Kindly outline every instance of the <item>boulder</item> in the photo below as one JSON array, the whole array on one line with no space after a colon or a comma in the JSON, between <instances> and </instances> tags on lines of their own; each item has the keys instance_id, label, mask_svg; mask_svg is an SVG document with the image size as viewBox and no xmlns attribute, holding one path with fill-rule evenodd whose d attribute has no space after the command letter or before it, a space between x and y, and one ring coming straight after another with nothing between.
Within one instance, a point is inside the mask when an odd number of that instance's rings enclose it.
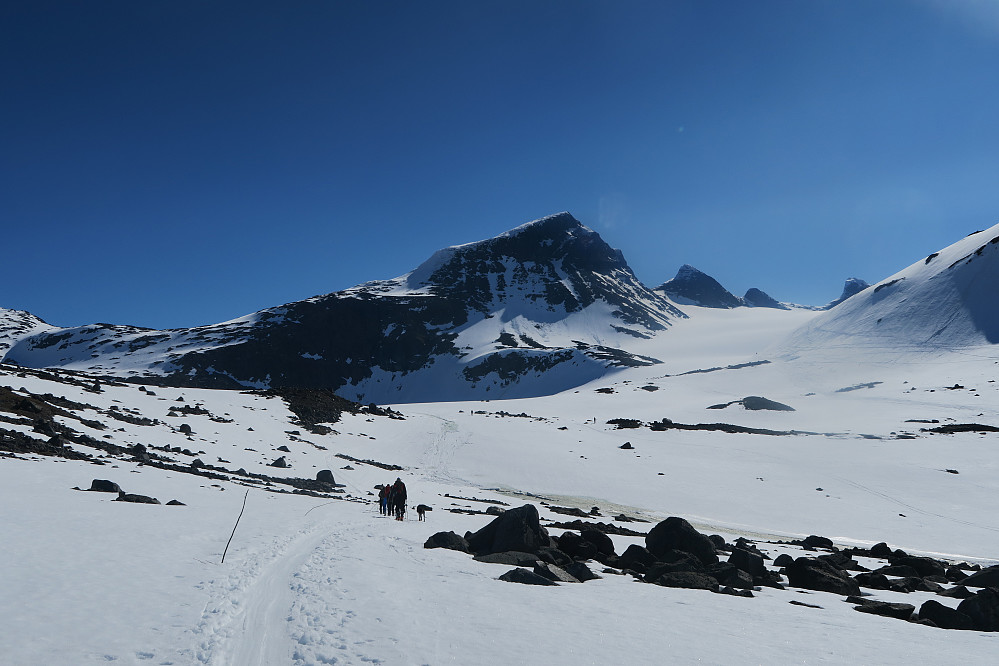
<instances>
[{"instance_id":1,"label":"boulder","mask_svg":"<svg viewBox=\"0 0 999 666\"><path fill-rule=\"evenodd\" d=\"M655 562L655 558L648 549L637 544L631 544L620 557L619 562L621 566L625 568L634 569L634 565L641 565L644 570Z\"/></svg>"},{"instance_id":2,"label":"boulder","mask_svg":"<svg viewBox=\"0 0 999 666\"><path fill-rule=\"evenodd\" d=\"M872 601L853 607L856 611L898 619L907 620L911 617L916 608L912 605L903 603L893 603L878 601Z\"/></svg>"},{"instance_id":3,"label":"boulder","mask_svg":"<svg viewBox=\"0 0 999 666\"><path fill-rule=\"evenodd\" d=\"M878 568L873 572L885 576L902 577L906 578L913 577L919 577L918 571L912 567L907 565L892 565Z\"/></svg>"},{"instance_id":4,"label":"boulder","mask_svg":"<svg viewBox=\"0 0 999 666\"><path fill-rule=\"evenodd\" d=\"M541 560L548 563L562 567L566 566L572 562L574 559L559 549L554 547L546 547L538 550L537 559Z\"/></svg>"},{"instance_id":5,"label":"boulder","mask_svg":"<svg viewBox=\"0 0 999 666\"><path fill-rule=\"evenodd\" d=\"M970 617L963 613L938 602L934 600L927 600L920 608L918 613L920 620L931 620L937 627L945 629L968 630L973 629L972 621Z\"/></svg>"},{"instance_id":6,"label":"boulder","mask_svg":"<svg viewBox=\"0 0 999 666\"><path fill-rule=\"evenodd\" d=\"M665 587L692 589L704 589L716 592L719 588L718 580L706 574L694 572L667 572L662 574L650 582Z\"/></svg>"},{"instance_id":7,"label":"boulder","mask_svg":"<svg viewBox=\"0 0 999 666\"><path fill-rule=\"evenodd\" d=\"M473 558L478 562L509 565L523 567L533 567L539 559L537 554L514 551L505 551L507 552L494 553L482 555L477 555Z\"/></svg>"},{"instance_id":8,"label":"boulder","mask_svg":"<svg viewBox=\"0 0 999 666\"><path fill-rule=\"evenodd\" d=\"M999 588L999 564L977 572L961 580L961 584L967 587L994 587Z\"/></svg>"},{"instance_id":9,"label":"boulder","mask_svg":"<svg viewBox=\"0 0 999 666\"><path fill-rule=\"evenodd\" d=\"M813 558L799 557L790 565L785 568L790 586L847 595L859 595L860 591L859 584L844 572L827 562Z\"/></svg>"},{"instance_id":10,"label":"boulder","mask_svg":"<svg viewBox=\"0 0 999 666\"><path fill-rule=\"evenodd\" d=\"M118 497L115 501L135 503L161 504L159 500L153 497L135 494L127 494L120 490Z\"/></svg>"},{"instance_id":11,"label":"boulder","mask_svg":"<svg viewBox=\"0 0 999 666\"><path fill-rule=\"evenodd\" d=\"M825 537L815 535L811 535L802 540L802 546L809 548L832 548L834 544L831 540Z\"/></svg>"},{"instance_id":12,"label":"boulder","mask_svg":"<svg viewBox=\"0 0 999 666\"><path fill-rule=\"evenodd\" d=\"M786 567L794 562L794 558L790 555L786 553L784 553L776 557L773 563L775 567L782 568Z\"/></svg>"},{"instance_id":13,"label":"boulder","mask_svg":"<svg viewBox=\"0 0 999 666\"><path fill-rule=\"evenodd\" d=\"M509 509L476 532L467 536L471 551L477 554L485 554L509 551L518 551L536 553L542 548L553 546L553 542L546 529L541 526L537 508L530 503L518 508Z\"/></svg>"},{"instance_id":14,"label":"boulder","mask_svg":"<svg viewBox=\"0 0 999 666\"><path fill-rule=\"evenodd\" d=\"M565 567L565 571L581 582L584 582L590 580L600 579L602 577L595 573L585 564L581 562L574 562Z\"/></svg>"},{"instance_id":15,"label":"boulder","mask_svg":"<svg viewBox=\"0 0 999 666\"><path fill-rule=\"evenodd\" d=\"M285 456L282 456L270 463L269 466L280 468L286 468L289 466L286 460Z\"/></svg>"},{"instance_id":16,"label":"boulder","mask_svg":"<svg viewBox=\"0 0 999 666\"><path fill-rule=\"evenodd\" d=\"M122 490L118 484L109 480L93 479L89 490L97 492L120 493Z\"/></svg>"},{"instance_id":17,"label":"boulder","mask_svg":"<svg viewBox=\"0 0 999 666\"><path fill-rule=\"evenodd\" d=\"M558 548L572 558L582 560L590 559L594 558L597 553L597 549L594 544L582 538L580 534L566 531L562 536L557 538Z\"/></svg>"},{"instance_id":18,"label":"boulder","mask_svg":"<svg viewBox=\"0 0 999 666\"><path fill-rule=\"evenodd\" d=\"M541 576L557 582L574 583L579 583L580 581L569 573L564 569L558 566L544 562L535 562L533 572Z\"/></svg>"},{"instance_id":19,"label":"boulder","mask_svg":"<svg viewBox=\"0 0 999 666\"><path fill-rule=\"evenodd\" d=\"M186 504L175 499L172 499L165 504L168 506L186 506Z\"/></svg>"},{"instance_id":20,"label":"boulder","mask_svg":"<svg viewBox=\"0 0 999 666\"><path fill-rule=\"evenodd\" d=\"M885 590L890 588L891 583L885 575L877 572L864 572L854 576L854 580L862 587L881 590Z\"/></svg>"},{"instance_id":21,"label":"boulder","mask_svg":"<svg viewBox=\"0 0 999 666\"><path fill-rule=\"evenodd\" d=\"M614 544L611 538L605 533L601 531L593 529L586 529L581 532L581 537L596 547L598 553L605 555L611 555L615 554Z\"/></svg>"},{"instance_id":22,"label":"boulder","mask_svg":"<svg viewBox=\"0 0 999 666\"><path fill-rule=\"evenodd\" d=\"M999 631L999 588L983 588L974 595L962 601L956 610L970 617L974 630L991 632Z\"/></svg>"},{"instance_id":23,"label":"boulder","mask_svg":"<svg viewBox=\"0 0 999 666\"><path fill-rule=\"evenodd\" d=\"M883 559L888 559L892 553L891 548L884 542L880 542L872 547L870 550L870 556L874 558Z\"/></svg>"},{"instance_id":24,"label":"boulder","mask_svg":"<svg viewBox=\"0 0 999 666\"><path fill-rule=\"evenodd\" d=\"M938 593L939 596L960 599L965 599L974 595L975 594L962 585L956 585L956 586Z\"/></svg>"},{"instance_id":25,"label":"boulder","mask_svg":"<svg viewBox=\"0 0 999 666\"><path fill-rule=\"evenodd\" d=\"M932 558L926 557L906 556L895 558L892 562L892 566L909 566L916 570L918 577L935 576L944 576L946 573L946 567L940 562Z\"/></svg>"},{"instance_id":26,"label":"boulder","mask_svg":"<svg viewBox=\"0 0 999 666\"><path fill-rule=\"evenodd\" d=\"M753 577L762 576L766 573L765 561L761 555L750 551L739 548L734 548L731 553L728 562ZM724 584L729 585L724 581L719 581Z\"/></svg>"},{"instance_id":27,"label":"boulder","mask_svg":"<svg viewBox=\"0 0 999 666\"><path fill-rule=\"evenodd\" d=\"M442 548L454 550L467 553L470 552L468 542L461 536L452 531L439 532L428 538L424 545L426 549L437 548Z\"/></svg>"},{"instance_id":28,"label":"boulder","mask_svg":"<svg viewBox=\"0 0 999 666\"><path fill-rule=\"evenodd\" d=\"M505 573L498 578L502 581L533 585L546 585L551 586L558 585L558 583L526 569L520 568L515 568Z\"/></svg>"},{"instance_id":29,"label":"boulder","mask_svg":"<svg viewBox=\"0 0 999 666\"><path fill-rule=\"evenodd\" d=\"M670 550L678 550L693 554L705 565L716 563L718 560L715 547L710 539L696 530L685 519L678 517L669 517L652 528L646 538L646 548L658 559Z\"/></svg>"},{"instance_id":30,"label":"boulder","mask_svg":"<svg viewBox=\"0 0 999 666\"><path fill-rule=\"evenodd\" d=\"M324 469L317 472L316 480L320 482L327 483L335 486L335 479L333 474L331 470L327 469Z\"/></svg>"}]
</instances>

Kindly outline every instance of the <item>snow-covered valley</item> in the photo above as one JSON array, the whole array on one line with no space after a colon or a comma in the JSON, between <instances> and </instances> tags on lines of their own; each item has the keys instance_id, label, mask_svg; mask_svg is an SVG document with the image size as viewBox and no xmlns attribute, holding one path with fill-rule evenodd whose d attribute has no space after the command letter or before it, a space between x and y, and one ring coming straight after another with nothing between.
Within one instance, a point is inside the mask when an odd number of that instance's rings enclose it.
<instances>
[{"instance_id":1,"label":"snow-covered valley","mask_svg":"<svg viewBox=\"0 0 999 666\"><path fill-rule=\"evenodd\" d=\"M570 391L543 398L398 405L404 419L345 413L329 435L304 431L281 398L232 391L103 384L100 392L5 364L1 383L18 396L50 394L95 407L78 412L89 421L108 422L104 431L58 415L55 421L123 448L141 444L189 466L193 457L171 450L185 448L209 465L262 474L314 478L319 469L331 469L343 492L326 497L276 493L238 473L214 479L141 464L128 454L82 461L27 454L2 458L4 593L0 637L8 663L307 664L340 663L791 663L991 663L997 634L947 631L855 612L840 594L761 588L752 599L640 584L625 574L553 589L497 581L506 567L474 561L466 554L422 547L432 533L477 531L494 516L449 512L490 506L472 499L539 506L544 522L566 520L548 507L600 508L602 522L621 514L653 522L622 524L642 532L669 515L683 516L704 533L750 539L771 556L801 549L769 543L823 534L841 547L877 544L985 566L997 563L999 530L992 503L999 490L995 433L930 434L915 420L999 425L999 353L991 346L883 362L779 360L777 342L816 313L760 309L715 310L687 307L691 317L647 344L667 364L625 369ZM374 485L404 478L411 502L433 506L426 521L394 521L378 514ZM665 418L685 424L718 423L812 434L770 435L713 431L617 429L611 419L634 419L645 424ZM180 500L186 507L113 502L114 495L84 491L94 478L115 481L126 492ZM794 407L794 412L706 408L757 394ZM100 412L113 408L158 421L153 426L108 420ZM876 591L875 599L919 604L938 595ZM32 434L32 427L5 413L4 429ZM223 563L219 563L247 490L246 507ZM335 454L403 467L397 472L339 457ZM642 537L613 536L618 554ZM290 469L270 468L283 444ZM167 417L169 407L201 406L190 413Z\"/></svg>"}]
</instances>

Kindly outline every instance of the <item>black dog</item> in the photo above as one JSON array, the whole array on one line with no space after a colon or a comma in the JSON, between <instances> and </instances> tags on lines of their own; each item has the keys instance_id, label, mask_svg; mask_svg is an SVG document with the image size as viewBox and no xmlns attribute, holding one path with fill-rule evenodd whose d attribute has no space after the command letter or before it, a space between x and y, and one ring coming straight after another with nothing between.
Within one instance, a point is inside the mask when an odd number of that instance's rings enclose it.
<instances>
[{"instance_id":1,"label":"black dog","mask_svg":"<svg viewBox=\"0 0 999 666\"><path fill-rule=\"evenodd\" d=\"M432 507L422 504L418 504L417 509L418 517L420 521L425 521L425 512L432 511Z\"/></svg>"}]
</instances>

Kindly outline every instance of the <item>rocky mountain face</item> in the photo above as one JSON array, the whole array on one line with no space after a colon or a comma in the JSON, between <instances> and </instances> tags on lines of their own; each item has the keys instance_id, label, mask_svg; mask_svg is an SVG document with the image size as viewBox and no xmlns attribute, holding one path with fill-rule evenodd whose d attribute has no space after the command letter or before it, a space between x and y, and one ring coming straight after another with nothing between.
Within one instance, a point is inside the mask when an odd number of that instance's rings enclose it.
<instances>
[{"instance_id":1,"label":"rocky mountain face","mask_svg":"<svg viewBox=\"0 0 999 666\"><path fill-rule=\"evenodd\" d=\"M640 284L620 253L566 212L529 223L492 239L441 250L415 270L403 276L268 309L229 322L194 328L161 331L103 324L64 329L52 329L18 337L4 358L31 367L60 367L171 385L209 387L250 387L289 386L333 388L345 397L370 402L404 402L477 397L523 397L559 391L600 376L614 366L656 364L658 360L626 352L627 342L650 337L684 315L665 298Z\"/></svg>"},{"instance_id":2,"label":"rocky mountain face","mask_svg":"<svg viewBox=\"0 0 999 666\"><path fill-rule=\"evenodd\" d=\"M718 281L690 265L686 264L681 266L674 278L655 288L655 291L661 292L677 303L683 305L695 305L703 307L720 308L732 308L742 306L742 301L724 288Z\"/></svg>"},{"instance_id":3,"label":"rocky mountain face","mask_svg":"<svg viewBox=\"0 0 999 666\"><path fill-rule=\"evenodd\" d=\"M24 311L0 308L0 359L19 340L28 336L55 328L29 312Z\"/></svg>"}]
</instances>

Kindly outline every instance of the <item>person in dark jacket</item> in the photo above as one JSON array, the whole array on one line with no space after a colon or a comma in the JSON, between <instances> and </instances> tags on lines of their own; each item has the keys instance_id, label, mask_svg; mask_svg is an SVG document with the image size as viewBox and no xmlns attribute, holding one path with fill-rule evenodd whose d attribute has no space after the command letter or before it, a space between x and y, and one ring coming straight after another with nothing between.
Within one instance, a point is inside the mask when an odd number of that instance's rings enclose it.
<instances>
[{"instance_id":1,"label":"person in dark jacket","mask_svg":"<svg viewBox=\"0 0 999 666\"><path fill-rule=\"evenodd\" d=\"M400 478L398 478L393 486L393 501L392 505L394 509L396 520L404 520L407 497L407 490L405 485Z\"/></svg>"}]
</instances>

